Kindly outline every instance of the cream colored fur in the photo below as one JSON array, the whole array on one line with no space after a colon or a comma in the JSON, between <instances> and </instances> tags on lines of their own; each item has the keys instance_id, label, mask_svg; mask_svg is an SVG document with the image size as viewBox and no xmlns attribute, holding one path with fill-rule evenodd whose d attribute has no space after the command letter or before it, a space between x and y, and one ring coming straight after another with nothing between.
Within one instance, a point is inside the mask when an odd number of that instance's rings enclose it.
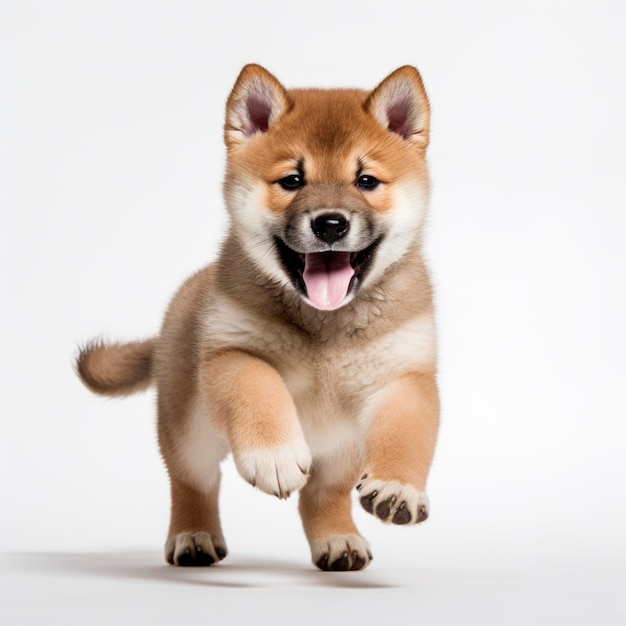
<instances>
[{"instance_id":1,"label":"cream colored fur","mask_svg":"<svg viewBox=\"0 0 626 626\"><path fill-rule=\"evenodd\" d=\"M372 552L351 518L351 493L356 485L363 508L390 524L420 523L429 515L426 482L437 435L439 410L436 377L436 335L430 283L420 250L429 192L425 158L429 127L429 105L418 71L406 66L389 75L372 93L355 90L288 90L260 66L245 66L227 103L225 134L228 164L224 189L231 225L217 261L187 280L171 302L158 337L125 345L88 344L77 360L77 371L90 390L109 395L132 393L153 384L157 386L159 443L171 480L172 510L166 560L176 565L209 565L227 556L218 511L221 460L230 452L242 477L262 491L283 498L300 489L300 513L314 563L323 570L361 569L369 564ZM347 253L355 273L340 302L321 310L309 290L315 288L297 267L314 258L345 260ZM338 214L350 225L347 233L321 232L317 220ZM292 189L294 177L300 177L302 185Z\"/></svg>"}]
</instances>

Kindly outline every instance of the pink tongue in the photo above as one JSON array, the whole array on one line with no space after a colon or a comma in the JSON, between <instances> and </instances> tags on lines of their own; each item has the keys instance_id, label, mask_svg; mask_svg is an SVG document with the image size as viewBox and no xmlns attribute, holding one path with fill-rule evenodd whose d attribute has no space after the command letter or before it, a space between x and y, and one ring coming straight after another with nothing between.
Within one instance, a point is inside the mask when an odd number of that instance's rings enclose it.
<instances>
[{"instance_id":1,"label":"pink tongue","mask_svg":"<svg viewBox=\"0 0 626 626\"><path fill-rule=\"evenodd\" d=\"M305 254L305 266L303 277L307 290L308 299L320 310L332 310L338 308L346 298L351 278L355 274L350 262L350 252L329 252L327 253L313 253Z\"/></svg>"}]
</instances>

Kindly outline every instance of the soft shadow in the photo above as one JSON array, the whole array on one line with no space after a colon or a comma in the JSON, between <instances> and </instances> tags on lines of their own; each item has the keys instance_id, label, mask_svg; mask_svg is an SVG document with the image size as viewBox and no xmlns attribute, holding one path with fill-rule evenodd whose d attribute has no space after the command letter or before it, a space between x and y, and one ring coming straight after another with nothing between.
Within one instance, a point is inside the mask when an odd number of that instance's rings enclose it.
<instances>
[{"instance_id":1,"label":"soft shadow","mask_svg":"<svg viewBox=\"0 0 626 626\"><path fill-rule=\"evenodd\" d=\"M311 564L302 564L284 560L253 559L235 560L220 563L219 567L233 573L238 572L245 575L256 572L260 577L268 574L281 576L284 578L289 577L289 585L294 586L322 586L332 588L370 589L397 588L402 587L388 581L382 582L376 579L376 573L370 569L362 571L334 572L320 571Z\"/></svg>"},{"instance_id":2,"label":"soft shadow","mask_svg":"<svg viewBox=\"0 0 626 626\"><path fill-rule=\"evenodd\" d=\"M70 575L130 579L203 586L241 588L257 586L226 580L222 580L220 576L210 576L202 575L219 572L218 567L202 568L183 568L170 566L163 562L161 557L151 553L25 553L8 555L9 561L12 565L21 570L41 573L45 571L52 572L62 572Z\"/></svg>"},{"instance_id":3,"label":"soft shadow","mask_svg":"<svg viewBox=\"0 0 626 626\"><path fill-rule=\"evenodd\" d=\"M125 553L17 553L6 555L5 564L13 569L34 573L55 572L78 576L86 576L153 581L162 583L224 588L287 587L316 587L366 589L398 588L400 586L384 581L377 580L375 572L368 570L360 572L323 572L316 569L312 565L290 561L261 558L239 558L229 555L225 561L213 566L193 568L171 566L164 563L160 554L148 552L143 553L129 552Z\"/></svg>"}]
</instances>

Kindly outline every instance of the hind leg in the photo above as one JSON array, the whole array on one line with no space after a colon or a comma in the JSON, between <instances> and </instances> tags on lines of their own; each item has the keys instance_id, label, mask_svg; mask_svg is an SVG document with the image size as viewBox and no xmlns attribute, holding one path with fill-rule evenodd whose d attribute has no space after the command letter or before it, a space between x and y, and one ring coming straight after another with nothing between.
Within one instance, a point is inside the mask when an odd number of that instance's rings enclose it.
<instances>
[{"instance_id":1,"label":"hind leg","mask_svg":"<svg viewBox=\"0 0 626 626\"><path fill-rule=\"evenodd\" d=\"M227 551L220 523L218 502L220 479L220 463L228 451L226 441L211 424L208 414L202 407L184 411L181 406L179 415L187 415L182 425L172 428L171 421L160 419L159 437L162 453L170 476L171 496L171 516L168 537L165 547L165 557L170 564L184 566L195 566L210 565L224 559Z\"/></svg>"},{"instance_id":2,"label":"hind leg","mask_svg":"<svg viewBox=\"0 0 626 626\"><path fill-rule=\"evenodd\" d=\"M314 465L314 470L308 482L300 492L299 507L305 533L310 545L313 564L323 570L342 571L364 569L372 559L368 543L359 533L353 521L351 511L351 490L359 474L360 459L356 452L354 454L344 451L341 458L317 459Z\"/></svg>"},{"instance_id":3,"label":"hind leg","mask_svg":"<svg viewBox=\"0 0 626 626\"><path fill-rule=\"evenodd\" d=\"M207 492L203 493L176 479L171 477L171 518L168 539L165 546L165 557L170 564L184 566L208 566L221 560L226 556L227 551L220 524L218 506L219 478Z\"/></svg>"}]
</instances>

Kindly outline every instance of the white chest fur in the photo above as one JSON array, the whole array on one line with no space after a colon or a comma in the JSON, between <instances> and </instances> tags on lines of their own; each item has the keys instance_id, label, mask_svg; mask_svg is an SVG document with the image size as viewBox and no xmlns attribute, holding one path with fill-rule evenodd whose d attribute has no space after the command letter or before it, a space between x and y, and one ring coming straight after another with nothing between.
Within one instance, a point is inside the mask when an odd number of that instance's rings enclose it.
<instances>
[{"instance_id":1,"label":"white chest fur","mask_svg":"<svg viewBox=\"0 0 626 626\"><path fill-rule=\"evenodd\" d=\"M262 322L246 312L231 300L224 299L209 315L206 322L207 340L217 347L239 348L260 355L273 365L281 375L295 402L304 434L313 456L330 455L354 441L367 420L372 398L391 380L406 372L430 368L434 364L436 343L434 319L431 314L418 315L401 326L370 341L331 341L320 343L308 342L296 333L285 332L283 328Z\"/></svg>"}]
</instances>

